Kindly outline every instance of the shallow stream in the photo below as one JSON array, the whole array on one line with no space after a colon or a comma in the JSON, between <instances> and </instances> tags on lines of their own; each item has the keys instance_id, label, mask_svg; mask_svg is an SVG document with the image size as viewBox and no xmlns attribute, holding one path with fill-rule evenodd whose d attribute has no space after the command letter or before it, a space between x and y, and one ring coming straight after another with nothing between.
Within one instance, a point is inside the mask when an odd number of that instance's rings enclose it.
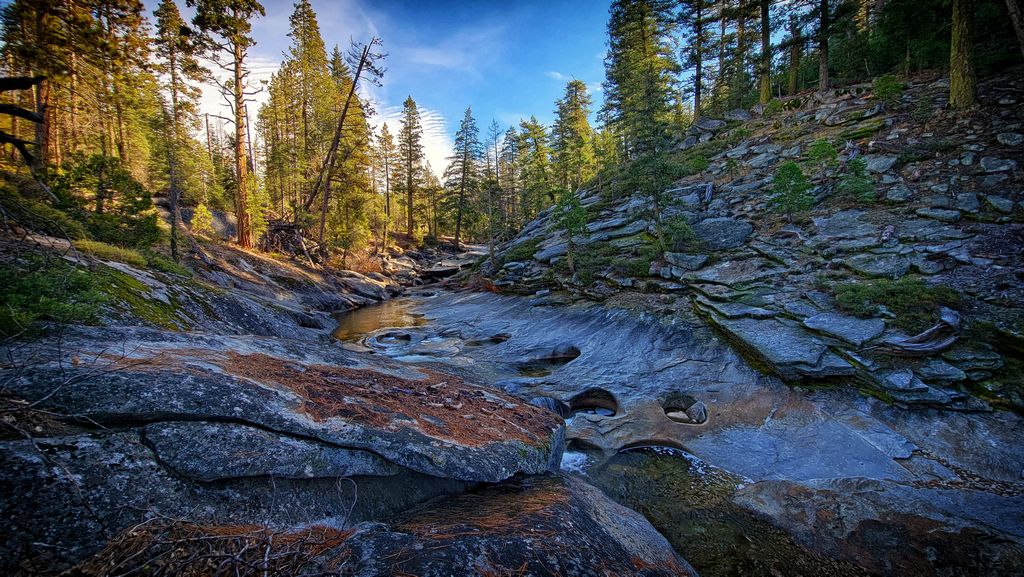
<instances>
[{"instance_id":1,"label":"shallow stream","mask_svg":"<svg viewBox=\"0 0 1024 577\"><path fill-rule=\"evenodd\" d=\"M662 364L674 348L651 346L641 353L625 351L611 342L619 338L634 345L652 336L634 334L600 322L570 324L551 320L555 308L523 306L523 299L496 296L470 297L448 293L400 298L339 315L335 338L402 361L432 364L468 372L477 379L529 398L546 386L564 389L570 440L576 427L616 415L616 400L609 394L610 404L594 403L575 405L568 398L579 398L594 385L595 375L587 373L588 358L574 344L599 343L612 346L600 355L623 355L622 360L590 357L597 380L616 378L606 365L635 367ZM598 450L585 443L571 442L561 464L565 473L582 476L618 502L643 514L704 577L775 577L781 575L861 575L855 567L816 556L794 542L790 537L731 502L730 496L746 479L707 464L681 449L658 446L640 446L612 452ZM579 384L581 390L568 389L552 381L562 378ZM588 384L574 376L588 374ZM561 374L570 369L574 377Z\"/></svg>"}]
</instances>

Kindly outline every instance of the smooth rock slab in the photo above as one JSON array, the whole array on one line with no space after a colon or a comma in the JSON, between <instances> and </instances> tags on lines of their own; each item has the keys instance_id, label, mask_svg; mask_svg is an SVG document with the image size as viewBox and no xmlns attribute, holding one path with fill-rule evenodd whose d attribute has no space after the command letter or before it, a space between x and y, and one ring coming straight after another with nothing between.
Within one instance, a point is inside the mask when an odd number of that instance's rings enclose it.
<instances>
[{"instance_id":1,"label":"smooth rock slab","mask_svg":"<svg viewBox=\"0 0 1024 577\"><path fill-rule=\"evenodd\" d=\"M880 319L861 319L836 313L823 313L808 318L803 321L804 326L817 331L837 338L858 347L871 340L880 336L885 329L885 322Z\"/></svg>"},{"instance_id":2,"label":"smooth rock slab","mask_svg":"<svg viewBox=\"0 0 1024 577\"><path fill-rule=\"evenodd\" d=\"M755 319L751 318L725 319L712 314L710 320L749 353L768 365L785 380L800 380L804 378L814 378L852 375L854 371L851 365L829 351L825 343L797 325L778 319Z\"/></svg>"},{"instance_id":3,"label":"smooth rock slab","mask_svg":"<svg viewBox=\"0 0 1024 577\"><path fill-rule=\"evenodd\" d=\"M376 357L353 357L351 353L305 344L293 351L274 350L272 342L241 338L188 335L137 329L119 331L120 343L132 352L124 370L100 371L86 362L64 369L54 365L40 365L31 373L9 381L9 392L29 401L40 400L40 408L104 423L163 421L231 421L349 449L371 451L393 463L428 475L461 480L496 482L520 473L537 474L558 465L564 437L564 423L554 415L493 389L476 386L439 373L428 375L386 366L387 361ZM82 328L80 333L65 335L64 354L78 353L82 359L95 358L92 347L110 348L103 330ZM76 384L53 391L52 383L66 373ZM302 357L320 348L331 357L320 362ZM371 358L374 365L352 366Z\"/></svg>"},{"instance_id":4,"label":"smooth rock slab","mask_svg":"<svg viewBox=\"0 0 1024 577\"><path fill-rule=\"evenodd\" d=\"M980 158L980 164L983 170L989 173L1006 172L1010 172L1016 169L1017 165L1015 161L1007 159L1002 159L997 157L988 156Z\"/></svg>"},{"instance_id":5,"label":"smooth rock slab","mask_svg":"<svg viewBox=\"0 0 1024 577\"><path fill-rule=\"evenodd\" d=\"M162 463L179 474L194 480L206 482L222 479L265 476L286 478L344 477L358 475L389 476L398 474L403 469L372 452L336 447L294 437L270 432L250 426L224 423L179 422L150 424L144 428L144 437Z\"/></svg>"}]
</instances>

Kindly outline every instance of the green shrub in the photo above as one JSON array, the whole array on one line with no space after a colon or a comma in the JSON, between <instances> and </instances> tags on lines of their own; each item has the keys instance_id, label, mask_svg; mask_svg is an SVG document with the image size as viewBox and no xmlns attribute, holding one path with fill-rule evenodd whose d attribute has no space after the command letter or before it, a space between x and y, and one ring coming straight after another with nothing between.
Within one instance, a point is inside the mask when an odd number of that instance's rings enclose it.
<instances>
[{"instance_id":1,"label":"green shrub","mask_svg":"<svg viewBox=\"0 0 1024 577\"><path fill-rule=\"evenodd\" d=\"M893 75L887 74L878 77L874 79L872 85L874 98L886 103L893 103L897 101L902 94L905 88L905 84Z\"/></svg>"},{"instance_id":2,"label":"green shrub","mask_svg":"<svg viewBox=\"0 0 1024 577\"><path fill-rule=\"evenodd\" d=\"M773 117L783 112L784 108L782 102L777 99L773 99L765 105L763 115L768 118Z\"/></svg>"},{"instance_id":3,"label":"green shrub","mask_svg":"<svg viewBox=\"0 0 1024 577\"><path fill-rule=\"evenodd\" d=\"M809 147L806 155L809 161L821 172L835 165L838 157L838 152L834 146L826 139L817 139Z\"/></svg>"},{"instance_id":4,"label":"green shrub","mask_svg":"<svg viewBox=\"0 0 1024 577\"><path fill-rule=\"evenodd\" d=\"M771 200L774 209L787 215L806 211L814 206L815 198L807 192L812 188L809 182L799 165L794 162L790 161L779 166L773 177L773 191L774 195Z\"/></svg>"},{"instance_id":5,"label":"green shrub","mask_svg":"<svg viewBox=\"0 0 1024 577\"><path fill-rule=\"evenodd\" d=\"M190 225L191 229L194 234L200 234L212 238L217 235L213 226L213 218L212 214L206 205L201 203L195 208Z\"/></svg>"},{"instance_id":6,"label":"green shrub","mask_svg":"<svg viewBox=\"0 0 1024 577\"><path fill-rule=\"evenodd\" d=\"M533 255L537 252L539 245L543 239L540 238L532 238L514 247L503 255L503 261L508 262L525 261L531 259Z\"/></svg>"},{"instance_id":7,"label":"green shrub","mask_svg":"<svg viewBox=\"0 0 1024 577\"><path fill-rule=\"evenodd\" d=\"M733 177L737 176L740 172L740 168L739 163L734 159L730 158L725 161L725 172L729 175Z\"/></svg>"},{"instance_id":8,"label":"green shrub","mask_svg":"<svg viewBox=\"0 0 1024 577\"><path fill-rule=\"evenodd\" d=\"M145 268L147 264L146 258L137 251L115 246L98 241L84 240L77 240L73 242L75 248L84 253L92 255L104 260L110 260L127 264L140 268Z\"/></svg>"},{"instance_id":9,"label":"green shrub","mask_svg":"<svg viewBox=\"0 0 1024 577\"><path fill-rule=\"evenodd\" d=\"M98 321L100 308L107 298L96 288L92 275L88 272L77 268L62 259L34 256L18 263L0 265L0 336L9 337L20 334L28 336L35 334L37 327L33 326L36 321L44 320L65 324L91 324Z\"/></svg>"},{"instance_id":10,"label":"green shrub","mask_svg":"<svg viewBox=\"0 0 1024 577\"><path fill-rule=\"evenodd\" d=\"M700 248L697 237L689 223L684 217L674 217L662 221L662 229L665 243L664 250L672 252L678 252L686 250L695 250Z\"/></svg>"},{"instance_id":11,"label":"green shrub","mask_svg":"<svg viewBox=\"0 0 1024 577\"><path fill-rule=\"evenodd\" d=\"M925 330L933 323L933 315L938 306L956 307L961 301L959 294L953 288L943 285L929 286L919 279L906 277L896 281L885 279L845 283L835 286L834 292L837 305L841 310L859 316L872 316L877 314L879 306L884 306L896 315L894 325L912 334Z\"/></svg>"},{"instance_id":12,"label":"green shrub","mask_svg":"<svg viewBox=\"0 0 1024 577\"><path fill-rule=\"evenodd\" d=\"M912 117L915 121L922 122L931 117L935 109L935 102L933 98L928 96L919 99L916 104L912 113Z\"/></svg>"},{"instance_id":13,"label":"green shrub","mask_svg":"<svg viewBox=\"0 0 1024 577\"><path fill-rule=\"evenodd\" d=\"M147 247L160 240L162 235L149 192L123 166L118 158L99 155L93 155L88 157L79 157L66 164L67 170L54 179L53 191L61 200L65 208L81 218L93 239L100 241L133 248Z\"/></svg>"},{"instance_id":14,"label":"green shrub","mask_svg":"<svg viewBox=\"0 0 1024 577\"><path fill-rule=\"evenodd\" d=\"M0 207L17 222L23 226L34 231L62 238L75 239L87 238L88 234L82 223L74 219L65 212L55 208L43 201L23 195L15 190L13 185L6 184L0 187Z\"/></svg>"},{"instance_id":15,"label":"green shrub","mask_svg":"<svg viewBox=\"0 0 1024 577\"><path fill-rule=\"evenodd\" d=\"M184 276L191 276L191 271L175 261L160 254L150 251L144 251L143 255L149 268L162 272L170 274L174 274Z\"/></svg>"},{"instance_id":16,"label":"green shrub","mask_svg":"<svg viewBox=\"0 0 1024 577\"><path fill-rule=\"evenodd\" d=\"M836 185L836 192L855 198L861 202L870 203L877 200L874 182L867 171L866 162L863 158L855 158L847 163L843 172Z\"/></svg>"},{"instance_id":17,"label":"green shrub","mask_svg":"<svg viewBox=\"0 0 1024 577\"><path fill-rule=\"evenodd\" d=\"M688 158L685 164L685 170L691 174L698 174L708 169L710 165L710 163L706 156L702 155L695 155L695 156Z\"/></svg>"}]
</instances>

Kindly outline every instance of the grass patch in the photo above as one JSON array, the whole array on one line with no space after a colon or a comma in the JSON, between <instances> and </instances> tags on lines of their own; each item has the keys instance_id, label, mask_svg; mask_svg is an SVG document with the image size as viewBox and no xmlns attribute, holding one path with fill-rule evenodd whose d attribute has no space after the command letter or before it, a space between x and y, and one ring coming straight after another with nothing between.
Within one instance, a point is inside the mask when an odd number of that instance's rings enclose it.
<instances>
[{"instance_id":1,"label":"grass patch","mask_svg":"<svg viewBox=\"0 0 1024 577\"><path fill-rule=\"evenodd\" d=\"M845 283L835 286L833 291L839 308L848 313L858 316L872 316L877 314L880 306L884 306L896 315L893 325L911 334L916 334L928 328L934 321L933 316L938 306L957 307L961 302L960 294L954 289L944 285L929 286L919 279L907 277L895 281L886 279Z\"/></svg>"},{"instance_id":2,"label":"grass patch","mask_svg":"<svg viewBox=\"0 0 1024 577\"><path fill-rule=\"evenodd\" d=\"M91 274L58 258L46 258L35 255L18 263L0 265L0 336L9 337L20 334L32 336L37 332L36 321L50 321L63 324L95 324L99 319L100 308L107 298L98 290Z\"/></svg>"},{"instance_id":3,"label":"grass patch","mask_svg":"<svg viewBox=\"0 0 1024 577\"><path fill-rule=\"evenodd\" d=\"M191 271L182 265L167 257L155 252L149 251L143 251L143 255L149 268L165 273L183 276L191 276Z\"/></svg>"},{"instance_id":4,"label":"grass patch","mask_svg":"<svg viewBox=\"0 0 1024 577\"><path fill-rule=\"evenodd\" d=\"M150 297L150 290L145 284L130 275L108 267L103 267L103 270L95 274L99 289L108 294L121 310L150 325L169 330L180 330L190 328L192 324L182 313L173 294L168 303Z\"/></svg>"},{"instance_id":5,"label":"grass patch","mask_svg":"<svg viewBox=\"0 0 1024 577\"><path fill-rule=\"evenodd\" d=\"M512 262L529 260L536 253L543 238L533 238L521 243L505 253L502 257L502 262Z\"/></svg>"},{"instance_id":6,"label":"grass patch","mask_svg":"<svg viewBox=\"0 0 1024 577\"><path fill-rule=\"evenodd\" d=\"M134 266L138 268L144 268L148 265L145 257L137 251L120 247L97 241L81 239L73 242L75 248L82 252L104 260L120 262Z\"/></svg>"}]
</instances>

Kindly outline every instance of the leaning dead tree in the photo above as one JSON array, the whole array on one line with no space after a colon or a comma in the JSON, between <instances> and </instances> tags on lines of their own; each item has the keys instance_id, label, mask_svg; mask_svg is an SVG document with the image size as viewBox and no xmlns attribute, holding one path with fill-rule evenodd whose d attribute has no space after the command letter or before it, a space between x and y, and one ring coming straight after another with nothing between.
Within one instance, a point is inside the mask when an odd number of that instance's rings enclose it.
<instances>
[{"instance_id":1,"label":"leaning dead tree","mask_svg":"<svg viewBox=\"0 0 1024 577\"><path fill-rule=\"evenodd\" d=\"M27 165L31 167L35 166L35 158L28 148L29 144L35 146L37 143L19 138L15 135L0 131L0 143L13 145L18 151ZM8 77L0 78L0 92L29 89L43 82L46 78L42 76L34 77ZM42 124L44 120L43 114L39 112L34 112L13 104L0 103L0 114L21 118L37 124Z\"/></svg>"},{"instance_id":2,"label":"leaning dead tree","mask_svg":"<svg viewBox=\"0 0 1024 577\"><path fill-rule=\"evenodd\" d=\"M346 58L348 64L355 72L339 115L332 141L316 179L302 203L302 212L307 213L313 210L318 198L320 202L318 230L315 236L311 235L305 224L297 217L295 222L271 221L263 241L265 250L280 252L303 258L312 264L325 257L327 252L325 240L327 215L331 194L331 183L338 176L337 172L348 159L356 147L351 144L343 147L342 142L350 112L354 107L358 96L356 92L361 81L379 86L384 71L379 62L387 55L378 51L382 44L381 38L374 37L363 46L353 43ZM360 102L365 113L372 113L367 102Z\"/></svg>"},{"instance_id":3,"label":"leaning dead tree","mask_svg":"<svg viewBox=\"0 0 1024 577\"><path fill-rule=\"evenodd\" d=\"M385 54L375 51L382 43L381 39L375 37L363 47L353 44L349 52L350 65L355 63L355 72L333 136L332 142L315 183L304 203L304 209L308 211L320 195L321 205L318 240L322 244L324 240L328 205L330 197L330 184L338 164L338 154L347 116L352 104L359 81L363 79L373 85L380 86L380 80L385 70L379 66L378 61L384 58ZM351 146L345 154L345 159L351 152Z\"/></svg>"},{"instance_id":4,"label":"leaning dead tree","mask_svg":"<svg viewBox=\"0 0 1024 577\"><path fill-rule=\"evenodd\" d=\"M57 199L49 188L42 183L37 176L38 158L29 150L29 146L33 146L37 151L40 145L38 141L34 142L22 139L15 135L0 130L0 144L10 144L18 151L33 176L47 195L56 203ZM18 90L26 90L34 87L46 81L44 76L37 76L33 77L0 77L0 93ZM0 103L0 114L27 120L41 126L44 122L44 110L32 111L16 105L7 103Z\"/></svg>"}]
</instances>

